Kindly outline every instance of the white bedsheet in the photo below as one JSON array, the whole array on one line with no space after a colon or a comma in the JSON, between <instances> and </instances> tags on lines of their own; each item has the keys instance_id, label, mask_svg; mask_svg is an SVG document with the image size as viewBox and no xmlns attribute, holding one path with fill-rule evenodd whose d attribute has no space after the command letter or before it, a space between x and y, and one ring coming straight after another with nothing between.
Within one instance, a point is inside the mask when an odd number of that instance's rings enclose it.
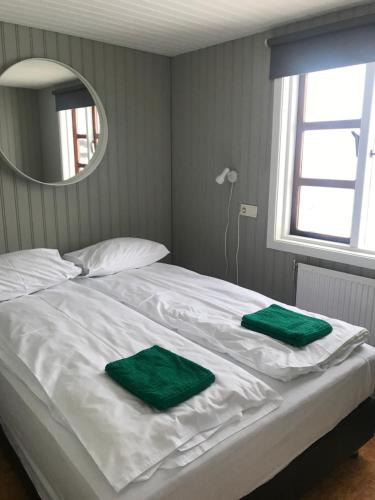
<instances>
[{"instance_id":1,"label":"white bedsheet","mask_svg":"<svg viewBox=\"0 0 375 500\"><path fill-rule=\"evenodd\" d=\"M0 382L1 422L7 430L13 444L20 455L43 500L79 499L86 500L237 500L271 478L311 444L330 430L362 401L372 394L375 388L375 348L365 345L360 347L344 362L324 372L306 375L288 383L279 382L261 375L264 381L282 394L283 402L279 408L245 429L240 430L186 466L172 470L160 469L147 481L134 482L117 494L104 478L82 445L72 433L52 419L47 408L27 387L34 381L26 377L22 382L4 368L0 359Z\"/></svg>"},{"instance_id":2,"label":"white bedsheet","mask_svg":"<svg viewBox=\"0 0 375 500\"><path fill-rule=\"evenodd\" d=\"M239 429L249 425L276 408L280 403L280 397L269 386L239 367L179 336L110 298L71 282L67 282L54 288L36 294L0 304L0 355L5 365L22 380L27 379L35 395L46 403L54 417L77 437L114 489L119 491L133 481L147 479L161 466L174 467L187 464L232 433L234 422L239 422ZM131 355L155 343L189 358L213 371L217 377L215 383L198 395L166 412L159 412L152 409L112 381L103 371L107 362Z\"/></svg>"},{"instance_id":3,"label":"white bedsheet","mask_svg":"<svg viewBox=\"0 0 375 500\"><path fill-rule=\"evenodd\" d=\"M356 347L366 341L369 333L363 328L340 321L285 305L252 291L221 280L199 274L180 267L161 263L157 263L143 268L123 271L117 274L98 278L78 279L79 284L100 291L131 307L157 322L174 330L183 336L214 351L230 356L231 358L270 376L285 381L310 372L320 371L339 363L346 359ZM296 311L327 320L334 329L329 335L302 348L293 347L256 332L241 327L241 319L243 315L267 307L275 303Z\"/></svg>"}]
</instances>

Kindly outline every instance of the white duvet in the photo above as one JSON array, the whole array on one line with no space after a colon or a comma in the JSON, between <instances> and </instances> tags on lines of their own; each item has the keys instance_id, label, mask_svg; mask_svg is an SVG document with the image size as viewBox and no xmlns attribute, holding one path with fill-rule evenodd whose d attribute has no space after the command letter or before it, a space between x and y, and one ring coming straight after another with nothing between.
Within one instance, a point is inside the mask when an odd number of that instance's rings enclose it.
<instances>
[{"instance_id":1,"label":"white duvet","mask_svg":"<svg viewBox=\"0 0 375 500\"><path fill-rule=\"evenodd\" d=\"M177 332L183 336L216 352L228 355L233 359L279 380L287 381L306 373L323 370L346 359L356 347L366 341L368 334L367 330L344 322L301 310L291 306L287 306L260 294L224 281L196 273L180 267L159 263L138 269L127 270L117 274L98 278L79 279L79 283L86 287L100 291L133 308L157 322ZM333 331L329 335L302 348L293 347L262 334L247 330L240 325L242 316L266 307L275 303L296 311L327 320L333 326Z\"/></svg>"},{"instance_id":2,"label":"white duvet","mask_svg":"<svg viewBox=\"0 0 375 500\"><path fill-rule=\"evenodd\" d=\"M175 467L187 464L232 433L233 422L240 422L242 429L275 409L282 402L277 393L264 383L244 370L152 321L109 297L70 281L56 287L28 296L0 304L0 356L8 368L22 380L25 372L33 375L31 390L48 405L53 416L74 433L113 488L118 491L133 481L146 479L160 467ZM203 365L215 373L216 381L208 389L164 413L154 410L112 381L103 371L108 362L131 355L156 343Z\"/></svg>"}]
</instances>

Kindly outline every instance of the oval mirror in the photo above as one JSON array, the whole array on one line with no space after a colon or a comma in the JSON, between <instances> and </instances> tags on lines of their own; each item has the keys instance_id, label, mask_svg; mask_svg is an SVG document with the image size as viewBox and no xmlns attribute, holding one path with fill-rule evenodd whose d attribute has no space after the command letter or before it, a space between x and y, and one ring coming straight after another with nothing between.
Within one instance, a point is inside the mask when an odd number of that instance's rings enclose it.
<instances>
[{"instance_id":1,"label":"oval mirror","mask_svg":"<svg viewBox=\"0 0 375 500\"><path fill-rule=\"evenodd\" d=\"M27 178L43 184L58 185L72 184L86 177L98 166L106 149L108 134L107 123L104 109L95 91L89 83L73 69L59 62L46 59L34 58L21 61L6 69L0 76L0 152L6 162L20 174Z\"/></svg>"}]
</instances>

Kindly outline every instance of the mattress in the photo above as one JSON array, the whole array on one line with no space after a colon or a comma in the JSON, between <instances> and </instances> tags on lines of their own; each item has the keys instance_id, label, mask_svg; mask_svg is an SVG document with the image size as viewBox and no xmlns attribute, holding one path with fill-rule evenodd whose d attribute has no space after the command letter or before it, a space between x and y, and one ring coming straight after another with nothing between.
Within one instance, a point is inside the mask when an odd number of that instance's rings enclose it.
<instances>
[{"instance_id":1,"label":"mattress","mask_svg":"<svg viewBox=\"0 0 375 500\"><path fill-rule=\"evenodd\" d=\"M364 344L341 364L333 367L324 372L306 375L287 383L280 382L257 373L259 377L282 395L284 399L279 408L247 428L236 432L193 462L181 468L159 470L147 481L132 483L119 493L114 491L75 436L51 417L47 408L28 388L28 379L18 380L4 366L0 366L0 393L2 425L43 499L120 500L176 499L181 500L224 500L239 499L273 477L298 455L334 427L364 400L373 394L375 386L375 349Z\"/></svg>"}]
</instances>

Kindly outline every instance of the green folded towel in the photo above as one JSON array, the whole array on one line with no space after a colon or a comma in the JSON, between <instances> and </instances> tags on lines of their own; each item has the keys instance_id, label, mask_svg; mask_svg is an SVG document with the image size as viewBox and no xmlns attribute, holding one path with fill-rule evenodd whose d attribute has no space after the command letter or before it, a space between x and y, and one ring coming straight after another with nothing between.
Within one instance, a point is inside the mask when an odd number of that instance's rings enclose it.
<instances>
[{"instance_id":1,"label":"green folded towel","mask_svg":"<svg viewBox=\"0 0 375 500\"><path fill-rule=\"evenodd\" d=\"M205 389L215 381L215 375L207 369L185 358L156 345L132 356L112 362L106 365L105 370L109 376L126 389L145 402L159 410L165 410L184 402Z\"/></svg>"},{"instance_id":2,"label":"green folded towel","mask_svg":"<svg viewBox=\"0 0 375 500\"><path fill-rule=\"evenodd\" d=\"M323 320L297 313L274 304L255 313L244 315L242 319L241 325L246 328L266 335L291 345L298 347L302 347L329 334L332 330L332 325Z\"/></svg>"}]
</instances>

